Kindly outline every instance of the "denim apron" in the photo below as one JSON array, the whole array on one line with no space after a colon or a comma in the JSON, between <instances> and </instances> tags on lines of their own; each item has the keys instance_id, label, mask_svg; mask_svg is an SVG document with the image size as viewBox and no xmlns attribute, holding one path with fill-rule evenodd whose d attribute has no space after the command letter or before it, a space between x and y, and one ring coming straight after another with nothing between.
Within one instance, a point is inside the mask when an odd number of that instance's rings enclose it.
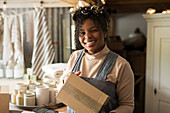
<instances>
[{"instance_id":1,"label":"denim apron","mask_svg":"<svg viewBox=\"0 0 170 113\"><path fill-rule=\"evenodd\" d=\"M109 111L113 110L118 107L117 101L117 97L118 99L116 92L116 85L108 81L106 81L106 78L108 74L109 74L113 67L118 56L117 54L111 51L109 51L98 72L95 78L80 77L92 85L100 90L106 94L110 96L110 100L109 101L106 105L102 107L101 111L106 111L104 112L109 113ZM84 50L81 50L74 63L74 65L72 71L72 72L76 72L79 71L82 59L85 53ZM69 107L67 107L67 113L77 113L74 111Z\"/></svg>"}]
</instances>

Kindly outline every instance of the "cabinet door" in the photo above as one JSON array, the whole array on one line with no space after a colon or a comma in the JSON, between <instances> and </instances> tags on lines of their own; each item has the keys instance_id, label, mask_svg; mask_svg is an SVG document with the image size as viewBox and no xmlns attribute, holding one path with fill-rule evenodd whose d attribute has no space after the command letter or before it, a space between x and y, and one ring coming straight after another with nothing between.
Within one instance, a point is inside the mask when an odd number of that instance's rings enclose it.
<instances>
[{"instance_id":1,"label":"cabinet door","mask_svg":"<svg viewBox=\"0 0 170 113\"><path fill-rule=\"evenodd\" d=\"M154 106L153 113L170 113L170 27L168 26L162 27L164 26L159 26L161 27L154 27L154 33L152 34L155 34L153 41L154 46L153 57L153 76L154 84L153 82L154 89L153 106Z\"/></svg>"}]
</instances>

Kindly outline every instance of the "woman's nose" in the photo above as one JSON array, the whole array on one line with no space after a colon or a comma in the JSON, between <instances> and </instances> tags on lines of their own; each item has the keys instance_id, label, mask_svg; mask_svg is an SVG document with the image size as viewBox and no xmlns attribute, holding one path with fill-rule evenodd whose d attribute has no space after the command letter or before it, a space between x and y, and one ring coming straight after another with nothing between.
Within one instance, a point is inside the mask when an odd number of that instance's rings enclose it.
<instances>
[{"instance_id":1,"label":"woman's nose","mask_svg":"<svg viewBox=\"0 0 170 113\"><path fill-rule=\"evenodd\" d=\"M91 38L92 36L90 32L86 32L85 37L87 39Z\"/></svg>"}]
</instances>

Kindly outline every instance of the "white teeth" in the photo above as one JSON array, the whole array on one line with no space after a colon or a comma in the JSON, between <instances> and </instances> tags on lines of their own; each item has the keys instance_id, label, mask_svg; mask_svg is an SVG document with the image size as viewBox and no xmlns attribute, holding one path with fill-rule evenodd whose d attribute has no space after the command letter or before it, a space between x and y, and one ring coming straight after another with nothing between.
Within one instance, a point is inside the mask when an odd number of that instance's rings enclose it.
<instances>
[{"instance_id":1,"label":"white teeth","mask_svg":"<svg viewBox=\"0 0 170 113\"><path fill-rule=\"evenodd\" d=\"M96 41L92 41L90 42L86 42L86 44L91 44L95 42Z\"/></svg>"}]
</instances>

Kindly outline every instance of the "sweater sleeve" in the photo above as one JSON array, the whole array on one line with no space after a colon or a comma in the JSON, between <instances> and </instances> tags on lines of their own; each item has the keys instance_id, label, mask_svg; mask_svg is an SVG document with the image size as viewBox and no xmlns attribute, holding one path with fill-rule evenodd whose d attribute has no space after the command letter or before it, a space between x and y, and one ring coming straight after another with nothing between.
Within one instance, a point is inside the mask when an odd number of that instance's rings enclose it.
<instances>
[{"instance_id":1,"label":"sweater sleeve","mask_svg":"<svg viewBox=\"0 0 170 113\"><path fill-rule=\"evenodd\" d=\"M118 105L119 107L112 111L110 112L113 113L133 113L134 105L134 75L131 68L129 63L126 62L125 65L123 65L120 69L118 77L117 86L116 90L118 95Z\"/></svg>"}]
</instances>

